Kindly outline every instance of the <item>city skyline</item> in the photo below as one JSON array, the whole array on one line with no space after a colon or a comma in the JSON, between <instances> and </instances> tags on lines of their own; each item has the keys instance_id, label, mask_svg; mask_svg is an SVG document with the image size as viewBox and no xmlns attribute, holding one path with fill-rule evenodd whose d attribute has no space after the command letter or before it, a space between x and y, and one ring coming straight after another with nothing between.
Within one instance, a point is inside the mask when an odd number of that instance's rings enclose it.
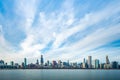
<instances>
[{"instance_id":1,"label":"city skyline","mask_svg":"<svg viewBox=\"0 0 120 80\"><path fill-rule=\"evenodd\" d=\"M69 60L67 61L57 60L59 61L54 60L50 61L49 60L48 58L46 62L43 61L45 60L42 54L39 60L37 58L36 63L28 63L28 62L27 58L24 58L24 61L20 64L16 62L12 61L10 61L10 64L6 63L4 60L0 60L0 69L120 69L120 65L118 61L111 61L111 63L107 54L106 58L106 62L105 63L101 63L99 59L94 59L93 61L92 56L88 56L88 57L87 59L83 58L83 62L70 62Z\"/></svg>"},{"instance_id":2,"label":"city skyline","mask_svg":"<svg viewBox=\"0 0 120 80\"><path fill-rule=\"evenodd\" d=\"M2 59L6 61L6 62L13 61L20 63L23 61L23 58L27 58L32 63L41 57L41 54L45 56L46 59L53 60L60 60L65 61L69 60L72 62L83 61L83 57L84 58L91 55L93 59L99 59L104 63L106 60L105 55L109 55L111 61L120 61L120 5L120 1L118 0L88 0L90 1L82 0L30 0L0 0L0 59ZM97 60L96 60L96 64L100 62ZM89 57L89 61L90 60L92 59ZM91 64L90 61L89 64Z\"/></svg>"}]
</instances>

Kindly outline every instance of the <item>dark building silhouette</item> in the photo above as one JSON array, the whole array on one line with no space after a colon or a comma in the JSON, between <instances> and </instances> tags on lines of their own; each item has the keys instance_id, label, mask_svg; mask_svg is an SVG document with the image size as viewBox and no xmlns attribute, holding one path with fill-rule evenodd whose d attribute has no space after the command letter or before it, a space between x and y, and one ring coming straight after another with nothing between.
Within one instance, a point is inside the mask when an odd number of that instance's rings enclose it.
<instances>
[{"instance_id":1,"label":"dark building silhouette","mask_svg":"<svg viewBox=\"0 0 120 80\"><path fill-rule=\"evenodd\" d=\"M28 59L24 58L24 66L26 69L27 65L27 60Z\"/></svg>"},{"instance_id":2,"label":"dark building silhouette","mask_svg":"<svg viewBox=\"0 0 120 80\"><path fill-rule=\"evenodd\" d=\"M43 55L41 55L41 65L45 64L44 63Z\"/></svg>"},{"instance_id":3,"label":"dark building silhouette","mask_svg":"<svg viewBox=\"0 0 120 80\"><path fill-rule=\"evenodd\" d=\"M110 64L108 56L106 56L106 64Z\"/></svg>"},{"instance_id":4,"label":"dark building silhouette","mask_svg":"<svg viewBox=\"0 0 120 80\"><path fill-rule=\"evenodd\" d=\"M95 68L98 69L99 67L99 60L97 59L95 59Z\"/></svg>"},{"instance_id":5,"label":"dark building silhouette","mask_svg":"<svg viewBox=\"0 0 120 80\"><path fill-rule=\"evenodd\" d=\"M0 65L3 65L4 63L4 61L2 60L0 60Z\"/></svg>"},{"instance_id":6,"label":"dark building silhouette","mask_svg":"<svg viewBox=\"0 0 120 80\"><path fill-rule=\"evenodd\" d=\"M14 62L12 61L10 63L12 67L14 64Z\"/></svg>"},{"instance_id":7,"label":"dark building silhouette","mask_svg":"<svg viewBox=\"0 0 120 80\"><path fill-rule=\"evenodd\" d=\"M112 69L118 69L118 62L114 61L113 61L111 65L112 67Z\"/></svg>"},{"instance_id":8,"label":"dark building silhouette","mask_svg":"<svg viewBox=\"0 0 120 80\"><path fill-rule=\"evenodd\" d=\"M38 58L36 64L39 65L39 61Z\"/></svg>"}]
</instances>

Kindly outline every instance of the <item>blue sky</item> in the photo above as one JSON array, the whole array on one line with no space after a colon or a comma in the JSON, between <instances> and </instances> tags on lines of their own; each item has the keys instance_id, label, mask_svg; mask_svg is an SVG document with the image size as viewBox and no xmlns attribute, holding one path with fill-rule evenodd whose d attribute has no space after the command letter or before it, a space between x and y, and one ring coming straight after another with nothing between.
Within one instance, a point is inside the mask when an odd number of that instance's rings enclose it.
<instances>
[{"instance_id":1,"label":"blue sky","mask_svg":"<svg viewBox=\"0 0 120 80\"><path fill-rule=\"evenodd\" d=\"M105 56L108 55L111 61L115 60L119 61L120 59L120 5L120 1L118 0L0 0L0 59L4 59L5 61L9 62L12 60L22 63L24 57L26 57L29 61L30 62L36 62L36 59L39 59L41 54L43 54L45 58L45 60L60 60L65 61L69 60L72 62L82 62L83 58L87 58L90 54L93 58L93 60L97 58L101 60L101 62L105 62Z\"/></svg>"}]
</instances>

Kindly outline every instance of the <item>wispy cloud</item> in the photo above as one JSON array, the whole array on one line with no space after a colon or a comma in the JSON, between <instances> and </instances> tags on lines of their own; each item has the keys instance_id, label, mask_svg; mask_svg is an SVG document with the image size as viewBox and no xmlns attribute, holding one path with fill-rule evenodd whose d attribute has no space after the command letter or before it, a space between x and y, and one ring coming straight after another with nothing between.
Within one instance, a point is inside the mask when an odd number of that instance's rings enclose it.
<instances>
[{"instance_id":1,"label":"wispy cloud","mask_svg":"<svg viewBox=\"0 0 120 80\"><path fill-rule=\"evenodd\" d=\"M3 55L3 53L7 53L2 58L10 60L14 59L14 60L18 61L22 61L23 58L26 57L30 59L29 61L32 62L32 60L40 57L40 54L44 54L46 59L54 60L52 59L59 60L57 59L65 60L78 61L76 60L82 61L82 58L89 56L87 55L92 55L96 59L98 54L102 59L107 54L111 55L115 54L117 55L119 51L119 46L116 48L114 47L109 50L105 50L109 47L101 47L103 46L110 43L120 39L120 32L119 28L120 28L119 20L120 4L113 1L108 3L110 4L106 4L104 8L101 8L98 10L86 12L87 11L83 12L77 9L81 9L75 1L70 1L66 0L60 3L58 8L58 3L50 2L45 2L37 0L22 0L20 1L15 1L13 13L16 15L14 16L16 21L9 21L9 23L15 23L11 26L16 26L20 28L23 32L22 34L22 31L20 35L25 34L25 37L19 42L17 50L5 37L6 35L2 34L0 37L0 55ZM89 8L94 8L93 6L89 4L88 6L83 6L88 8L89 5L91 7ZM7 47L11 47L13 49L8 50ZM46 8L41 9L41 5ZM56 6L57 8L52 9L54 8L51 6ZM6 31L3 28L2 32ZM114 55L112 60L114 60L115 55ZM81 17L76 17L79 16L82 15ZM88 3L84 4L87 5ZM45 4L44 6L42 5ZM3 14L5 13L0 13ZM19 60L18 58L19 55Z\"/></svg>"}]
</instances>

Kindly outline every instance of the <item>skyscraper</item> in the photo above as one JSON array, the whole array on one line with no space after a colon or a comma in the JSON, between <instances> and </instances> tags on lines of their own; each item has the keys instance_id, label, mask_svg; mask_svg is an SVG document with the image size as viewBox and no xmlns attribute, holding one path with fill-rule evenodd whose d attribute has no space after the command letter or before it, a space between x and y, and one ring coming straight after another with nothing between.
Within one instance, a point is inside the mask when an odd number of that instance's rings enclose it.
<instances>
[{"instance_id":1,"label":"skyscraper","mask_svg":"<svg viewBox=\"0 0 120 80\"><path fill-rule=\"evenodd\" d=\"M88 68L92 68L92 56L88 56Z\"/></svg>"},{"instance_id":2,"label":"skyscraper","mask_svg":"<svg viewBox=\"0 0 120 80\"><path fill-rule=\"evenodd\" d=\"M113 61L111 65L112 69L118 69L118 62L117 61Z\"/></svg>"},{"instance_id":3,"label":"skyscraper","mask_svg":"<svg viewBox=\"0 0 120 80\"><path fill-rule=\"evenodd\" d=\"M41 55L41 64L42 66L44 62L43 55Z\"/></svg>"},{"instance_id":4,"label":"skyscraper","mask_svg":"<svg viewBox=\"0 0 120 80\"><path fill-rule=\"evenodd\" d=\"M48 59L47 61L47 65L48 67L50 63Z\"/></svg>"},{"instance_id":5,"label":"skyscraper","mask_svg":"<svg viewBox=\"0 0 120 80\"><path fill-rule=\"evenodd\" d=\"M12 61L10 63L12 67L14 64L14 62Z\"/></svg>"},{"instance_id":6,"label":"skyscraper","mask_svg":"<svg viewBox=\"0 0 120 80\"><path fill-rule=\"evenodd\" d=\"M108 56L106 56L106 64L110 64Z\"/></svg>"},{"instance_id":7,"label":"skyscraper","mask_svg":"<svg viewBox=\"0 0 120 80\"><path fill-rule=\"evenodd\" d=\"M38 58L36 64L39 65L39 61Z\"/></svg>"},{"instance_id":8,"label":"skyscraper","mask_svg":"<svg viewBox=\"0 0 120 80\"><path fill-rule=\"evenodd\" d=\"M85 58L83 59L83 63L86 63Z\"/></svg>"},{"instance_id":9,"label":"skyscraper","mask_svg":"<svg viewBox=\"0 0 120 80\"><path fill-rule=\"evenodd\" d=\"M27 65L27 60L28 59L24 58L24 66L26 69Z\"/></svg>"},{"instance_id":10,"label":"skyscraper","mask_svg":"<svg viewBox=\"0 0 120 80\"><path fill-rule=\"evenodd\" d=\"M95 68L98 69L99 67L99 60L97 59L95 59Z\"/></svg>"},{"instance_id":11,"label":"skyscraper","mask_svg":"<svg viewBox=\"0 0 120 80\"><path fill-rule=\"evenodd\" d=\"M82 68L86 68L86 62L84 57L83 61Z\"/></svg>"}]
</instances>

